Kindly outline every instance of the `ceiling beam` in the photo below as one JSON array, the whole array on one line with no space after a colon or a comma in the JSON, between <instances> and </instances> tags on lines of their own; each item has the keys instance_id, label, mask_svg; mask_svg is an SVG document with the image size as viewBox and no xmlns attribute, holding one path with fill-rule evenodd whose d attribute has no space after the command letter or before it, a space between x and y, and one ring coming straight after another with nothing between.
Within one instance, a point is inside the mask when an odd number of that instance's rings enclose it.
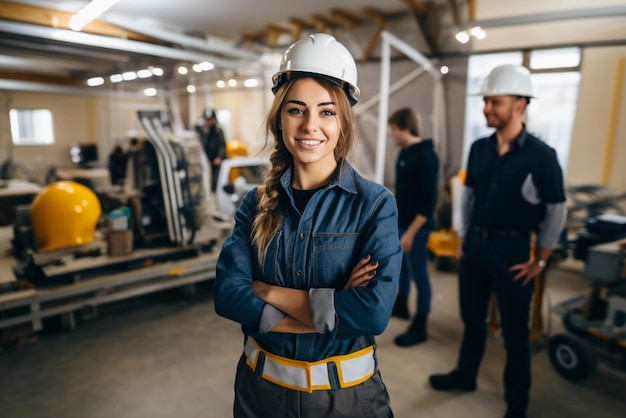
<instances>
[{"instance_id":1,"label":"ceiling beam","mask_svg":"<svg viewBox=\"0 0 626 418\"><path fill-rule=\"evenodd\" d=\"M69 21L74 13L41 7L1 0L0 3L0 16L2 19L60 29L70 30ZM99 20L94 20L85 26L82 31L84 32L107 36L144 42L159 43L158 40L134 31L126 30Z\"/></svg>"},{"instance_id":2,"label":"ceiling beam","mask_svg":"<svg viewBox=\"0 0 626 418\"><path fill-rule=\"evenodd\" d=\"M418 0L403 0L409 7L416 21L421 34L425 41L431 55L436 56L439 52L438 44L439 28L438 16L437 15L436 6L433 1L425 2Z\"/></svg>"},{"instance_id":3,"label":"ceiling beam","mask_svg":"<svg viewBox=\"0 0 626 418\"><path fill-rule=\"evenodd\" d=\"M298 18L291 18L289 22L293 27L292 42L295 42L300 39L304 30L314 30L316 26L312 23Z\"/></svg>"},{"instance_id":4,"label":"ceiling beam","mask_svg":"<svg viewBox=\"0 0 626 418\"><path fill-rule=\"evenodd\" d=\"M290 34L293 32L289 29L278 25L271 24L267 26L266 37L267 43L270 47L274 48L278 46L278 42L280 35L285 34Z\"/></svg>"},{"instance_id":5,"label":"ceiling beam","mask_svg":"<svg viewBox=\"0 0 626 418\"><path fill-rule=\"evenodd\" d=\"M385 14L378 10L373 8L366 8L363 12L363 14L367 19L372 20L376 23L376 27L374 33L370 39L366 48L364 52L363 60L367 61L371 57L382 32L385 27L387 20Z\"/></svg>"},{"instance_id":6,"label":"ceiling beam","mask_svg":"<svg viewBox=\"0 0 626 418\"><path fill-rule=\"evenodd\" d=\"M50 28L41 26L0 20L0 32L4 32L68 44L98 48L105 50L115 50L180 61L193 62L209 61L218 66L235 69L248 68L259 68L258 62L229 60L212 55L143 42L67 30Z\"/></svg>"},{"instance_id":7,"label":"ceiling beam","mask_svg":"<svg viewBox=\"0 0 626 418\"><path fill-rule=\"evenodd\" d=\"M358 25L363 23L364 21L363 19L343 9L332 9L331 12L331 17L336 21L346 27L350 30L352 30Z\"/></svg>"},{"instance_id":8,"label":"ceiling beam","mask_svg":"<svg viewBox=\"0 0 626 418\"><path fill-rule=\"evenodd\" d=\"M309 19L314 23L316 32L327 32L331 30L337 26L336 22L327 17L317 14L313 14Z\"/></svg>"},{"instance_id":9,"label":"ceiling beam","mask_svg":"<svg viewBox=\"0 0 626 418\"><path fill-rule=\"evenodd\" d=\"M452 20L455 25L459 25L461 23L459 11L457 3L457 0L448 0L448 7L450 11L452 18Z\"/></svg>"}]
</instances>

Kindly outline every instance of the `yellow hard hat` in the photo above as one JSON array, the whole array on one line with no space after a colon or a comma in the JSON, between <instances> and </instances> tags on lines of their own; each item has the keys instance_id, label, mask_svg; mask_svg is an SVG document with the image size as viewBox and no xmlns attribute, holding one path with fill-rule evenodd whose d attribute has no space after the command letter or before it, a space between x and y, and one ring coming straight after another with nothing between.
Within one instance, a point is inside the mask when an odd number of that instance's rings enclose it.
<instances>
[{"instance_id":1,"label":"yellow hard hat","mask_svg":"<svg viewBox=\"0 0 626 418\"><path fill-rule=\"evenodd\" d=\"M95 232L101 213L101 205L95 193L84 185L70 181L60 181L51 184L44 188L33 200L30 211L31 221L37 249L41 251L51 251L86 244L94 240Z\"/></svg>"}]
</instances>

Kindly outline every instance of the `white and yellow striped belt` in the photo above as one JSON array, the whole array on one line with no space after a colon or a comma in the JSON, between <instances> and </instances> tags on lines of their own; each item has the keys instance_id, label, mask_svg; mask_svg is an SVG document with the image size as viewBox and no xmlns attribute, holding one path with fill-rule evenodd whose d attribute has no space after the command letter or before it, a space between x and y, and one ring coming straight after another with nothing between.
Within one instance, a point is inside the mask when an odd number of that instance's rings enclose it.
<instances>
[{"instance_id":1,"label":"white and yellow striped belt","mask_svg":"<svg viewBox=\"0 0 626 418\"><path fill-rule=\"evenodd\" d=\"M295 360L272 354L261 348L252 337L248 337L244 347L244 352L246 356L246 362L253 372L257 372L258 361L261 353L265 356L261 373L262 378L286 388L310 393L317 390L331 390L331 380L328 370L328 363L335 363L340 387L345 388L355 386L368 380L375 372L376 363L374 353L374 345L349 354L330 357L319 361L313 362Z\"/></svg>"}]
</instances>

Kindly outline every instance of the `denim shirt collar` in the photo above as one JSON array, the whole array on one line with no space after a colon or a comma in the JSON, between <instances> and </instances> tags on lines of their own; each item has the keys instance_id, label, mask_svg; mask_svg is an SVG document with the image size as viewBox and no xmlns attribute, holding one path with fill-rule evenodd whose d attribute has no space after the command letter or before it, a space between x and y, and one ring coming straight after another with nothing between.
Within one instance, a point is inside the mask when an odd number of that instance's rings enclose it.
<instances>
[{"instance_id":1,"label":"denim shirt collar","mask_svg":"<svg viewBox=\"0 0 626 418\"><path fill-rule=\"evenodd\" d=\"M329 189L336 186L349 193L357 193L356 179L355 177L356 173L353 167L348 162L344 160L342 164L339 165L331 177L325 189ZM281 185L291 199L292 197L291 183L293 174L293 163L290 168L283 174L280 181Z\"/></svg>"}]
</instances>

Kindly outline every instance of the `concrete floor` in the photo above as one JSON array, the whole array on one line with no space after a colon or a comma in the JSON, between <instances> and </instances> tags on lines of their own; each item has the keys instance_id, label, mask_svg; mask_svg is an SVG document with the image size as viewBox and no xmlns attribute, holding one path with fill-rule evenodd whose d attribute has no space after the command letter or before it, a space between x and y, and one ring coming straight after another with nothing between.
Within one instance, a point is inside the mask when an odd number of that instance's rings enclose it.
<instances>
[{"instance_id":1,"label":"concrete floor","mask_svg":"<svg viewBox=\"0 0 626 418\"><path fill-rule=\"evenodd\" d=\"M232 417L233 386L235 367L243 346L239 325L215 315L210 284L204 283L193 301L185 300L175 291L164 292L101 307L97 317L87 321L78 321L76 329L68 333L41 333L35 341L10 352L0 354L0 417L15 418L91 418ZM504 354L501 339L491 336L478 381L479 389L471 394L436 393L427 384L428 374L450 371L455 362L461 331L458 309L455 274L432 271L433 299L429 342L416 347L400 348L393 345L393 338L407 328L408 322L392 318L385 333L378 338L380 368L390 394L396 418L428 417L501 417L505 409L501 381ZM601 366L593 376L582 383L574 384L560 377L550 365L546 350L535 352L533 360L533 386L529 417L626 417L626 374ZM578 294L586 288L587 281L578 274L558 268L549 272L548 298L554 304ZM560 332L562 327L559 316L549 315L552 320L552 333Z\"/></svg>"}]
</instances>

